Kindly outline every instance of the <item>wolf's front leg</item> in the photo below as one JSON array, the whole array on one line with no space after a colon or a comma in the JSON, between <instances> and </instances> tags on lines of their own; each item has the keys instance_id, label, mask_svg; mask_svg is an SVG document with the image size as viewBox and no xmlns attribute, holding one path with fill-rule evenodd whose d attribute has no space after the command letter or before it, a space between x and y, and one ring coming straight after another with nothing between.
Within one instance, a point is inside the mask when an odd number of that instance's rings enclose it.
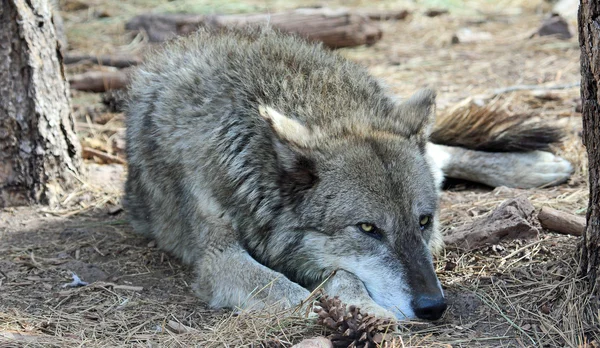
<instances>
[{"instance_id":1,"label":"wolf's front leg","mask_svg":"<svg viewBox=\"0 0 600 348\"><path fill-rule=\"evenodd\" d=\"M257 310L265 309L270 310L278 310L292 307L299 304L309 296L308 290L291 281L282 274L272 270L257 262L236 241L228 244L218 243L213 243L207 247L200 259L196 261L195 268L197 275L194 287L199 297L208 302L211 307L224 307Z\"/></svg>"},{"instance_id":2,"label":"wolf's front leg","mask_svg":"<svg viewBox=\"0 0 600 348\"><path fill-rule=\"evenodd\" d=\"M503 186L519 188L529 188L555 185L565 182L573 172L573 167L569 162L551 153L542 151L520 152L487 152L470 150L465 148L427 143L427 153L433 166L438 168L448 177L468 180L485 184L494 187Z\"/></svg>"},{"instance_id":3,"label":"wolf's front leg","mask_svg":"<svg viewBox=\"0 0 600 348\"><path fill-rule=\"evenodd\" d=\"M342 270L337 270L334 276L331 277L324 285L324 289L325 293L339 296L340 300L348 306L353 305L359 308L362 313L366 313L385 318L397 319L393 313L378 305L370 296L362 281L353 274Z\"/></svg>"}]
</instances>

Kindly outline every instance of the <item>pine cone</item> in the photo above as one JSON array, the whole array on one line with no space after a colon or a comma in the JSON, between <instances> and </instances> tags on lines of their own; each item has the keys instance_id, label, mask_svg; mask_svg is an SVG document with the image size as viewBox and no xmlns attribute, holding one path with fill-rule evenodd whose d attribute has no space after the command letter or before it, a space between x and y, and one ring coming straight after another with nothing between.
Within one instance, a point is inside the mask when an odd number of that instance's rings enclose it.
<instances>
[{"instance_id":1,"label":"pine cone","mask_svg":"<svg viewBox=\"0 0 600 348\"><path fill-rule=\"evenodd\" d=\"M316 303L319 307L314 310L318 315L318 323L334 331L328 338L332 341L334 347L351 347L364 348L376 347L389 337L391 332L395 331L396 327L395 323L389 319L379 318L360 311L357 307L353 306L346 307L338 297L331 298L325 295Z\"/></svg>"}]
</instances>

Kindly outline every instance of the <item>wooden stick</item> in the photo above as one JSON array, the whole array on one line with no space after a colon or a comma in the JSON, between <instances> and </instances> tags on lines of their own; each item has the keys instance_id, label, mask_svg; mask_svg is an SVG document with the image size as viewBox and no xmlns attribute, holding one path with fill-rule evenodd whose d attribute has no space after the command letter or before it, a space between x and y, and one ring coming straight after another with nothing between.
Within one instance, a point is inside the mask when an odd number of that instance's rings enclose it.
<instances>
[{"instance_id":1,"label":"wooden stick","mask_svg":"<svg viewBox=\"0 0 600 348\"><path fill-rule=\"evenodd\" d=\"M435 17L440 16L446 14L447 14L450 12L446 9L429 9L423 14L428 17Z\"/></svg>"},{"instance_id":2,"label":"wooden stick","mask_svg":"<svg viewBox=\"0 0 600 348\"><path fill-rule=\"evenodd\" d=\"M92 159L93 157L97 157L106 163L109 164L111 163L126 164L125 160L119 157L109 154L105 152L88 147L83 147L82 156L87 159Z\"/></svg>"},{"instance_id":3,"label":"wooden stick","mask_svg":"<svg viewBox=\"0 0 600 348\"><path fill-rule=\"evenodd\" d=\"M70 87L77 90L91 92L103 92L114 89L121 89L127 86L129 82L129 77L126 70L121 70L117 71L91 71L70 77L69 80Z\"/></svg>"},{"instance_id":4,"label":"wooden stick","mask_svg":"<svg viewBox=\"0 0 600 348\"><path fill-rule=\"evenodd\" d=\"M540 223L543 227L549 230L563 234L567 234L577 236L581 236L586 226L586 218L584 217L560 211L547 207L543 207L539 213L538 216Z\"/></svg>"},{"instance_id":5,"label":"wooden stick","mask_svg":"<svg viewBox=\"0 0 600 348\"><path fill-rule=\"evenodd\" d=\"M120 68L124 68L137 65L143 61L139 57L133 56L114 56L102 55L96 56L90 55L69 53L65 55L63 60L64 64L72 64L85 61L88 61L94 64L109 66Z\"/></svg>"},{"instance_id":6,"label":"wooden stick","mask_svg":"<svg viewBox=\"0 0 600 348\"><path fill-rule=\"evenodd\" d=\"M357 13L364 15L370 19L375 21L394 20L403 20L411 13L407 10L382 10L358 9Z\"/></svg>"},{"instance_id":7,"label":"wooden stick","mask_svg":"<svg viewBox=\"0 0 600 348\"><path fill-rule=\"evenodd\" d=\"M548 86L544 85L519 85L511 86L494 90L494 95L497 95L516 91L531 90L555 90L575 88L580 86L580 82L574 82L574 83L555 85Z\"/></svg>"},{"instance_id":8,"label":"wooden stick","mask_svg":"<svg viewBox=\"0 0 600 348\"><path fill-rule=\"evenodd\" d=\"M166 324L169 329L178 334L186 333L192 331L193 329L187 326L173 320L169 320Z\"/></svg>"},{"instance_id":9,"label":"wooden stick","mask_svg":"<svg viewBox=\"0 0 600 348\"><path fill-rule=\"evenodd\" d=\"M137 16L126 23L126 30L142 30L146 32L150 40L155 42L170 39L177 35L187 35L202 27L216 28L231 27L243 27L249 25L268 25L286 32L294 33L313 41L320 41L330 48L348 47L374 43L382 37L382 30L366 16L358 12L345 9L334 10L327 8L311 8L271 14L214 15L162 14L148 14Z\"/></svg>"},{"instance_id":10,"label":"wooden stick","mask_svg":"<svg viewBox=\"0 0 600 348\"><path fill-rule=\"evenodd\" d=\"M97 287L112 287L112 289L117 290L123 290L134 291L138 292L143 291L144 287L142 286L124 285L116 284L111 282L107 282L99 281L91 284L92 286Z\"/></svg>"},{"instance_id":11,"label":"wooden stick","mask_svg":"<svg viewBox=\"0 0 600 348\"><path fill-rule=\"evenodd\" d=\"M120 285L115 284L111 284L112 288L116 290L120 289L123 290L135 291L138 292L143 291L144 288L141 286Z\"/></svg>"}]
</instances>

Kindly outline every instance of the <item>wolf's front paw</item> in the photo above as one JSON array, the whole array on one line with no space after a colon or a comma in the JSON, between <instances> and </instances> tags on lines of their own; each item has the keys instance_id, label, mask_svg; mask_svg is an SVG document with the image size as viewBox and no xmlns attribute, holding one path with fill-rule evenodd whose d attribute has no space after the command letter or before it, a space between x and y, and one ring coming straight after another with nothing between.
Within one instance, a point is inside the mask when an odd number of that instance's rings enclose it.
<instances>
[{"instance_id":1,"label":"wolf's front paw","mask_svg":"<svg viewBox=\"0 0 600 348\"><path fill-rule=\"evenodd\" d=\"M287 309L296 307L300 305L304 307L308 306L307 300L308 300L310 293L308 290L297 284L285 279L285 281L277 282L272 289L265 289L266 293L262 295L266 296L262 300L268 303L278 303L282 309Z\"/></svg>"}]
</instances>

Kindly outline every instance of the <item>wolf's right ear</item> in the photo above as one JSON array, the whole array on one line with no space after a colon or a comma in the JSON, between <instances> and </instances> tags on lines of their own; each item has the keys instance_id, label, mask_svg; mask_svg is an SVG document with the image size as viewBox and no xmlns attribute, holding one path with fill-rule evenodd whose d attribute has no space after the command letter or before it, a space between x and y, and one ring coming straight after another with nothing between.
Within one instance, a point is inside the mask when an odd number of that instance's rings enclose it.
<instances>
[{"instance_id":1,"label":"wolf's right ear","mask_svg":"<svg viewBox=\"0 0 600 348\"><path fill-rule=\"evenodd\" d=\"M435 106L436 92L431 89L423 89L418 91L412 96L399 105L396 113L398 126L400 133L409 137L415 136L423 141L427 141L432 129L435 119Z\"/></svg>"},{"instance_id":2,"label":"wolf's right ear","mask_svg":"<svg viewBox=\"0 0 600 348\"><path fill-rule=\"evenodd\" d=\"M276 135L281 139L300 147L307 147L310 143L313 136L311 130L306 127L299 122L282 114L279 112L268 106L259 105L258 109L260 114L271 126Z\"/></svg>"},{"instance_id":3,"label":"wolf's right ear","mask_svg":"<svg viewBox=\"0 0 600 348\"><path fill-rule=\"evenodd\" d=\"M314 162L308 155L308 148L313 138L313 134L310 129L306 127L299 122L282 114L270 107L261 105L259 108L260 115L270 124L275 136L273 146L276 153L280 171L279 180L279 185L283 196L288 198L292 201L297 201L298 196L315 185L318 179Z\"/></svg>"}]
</instances>

